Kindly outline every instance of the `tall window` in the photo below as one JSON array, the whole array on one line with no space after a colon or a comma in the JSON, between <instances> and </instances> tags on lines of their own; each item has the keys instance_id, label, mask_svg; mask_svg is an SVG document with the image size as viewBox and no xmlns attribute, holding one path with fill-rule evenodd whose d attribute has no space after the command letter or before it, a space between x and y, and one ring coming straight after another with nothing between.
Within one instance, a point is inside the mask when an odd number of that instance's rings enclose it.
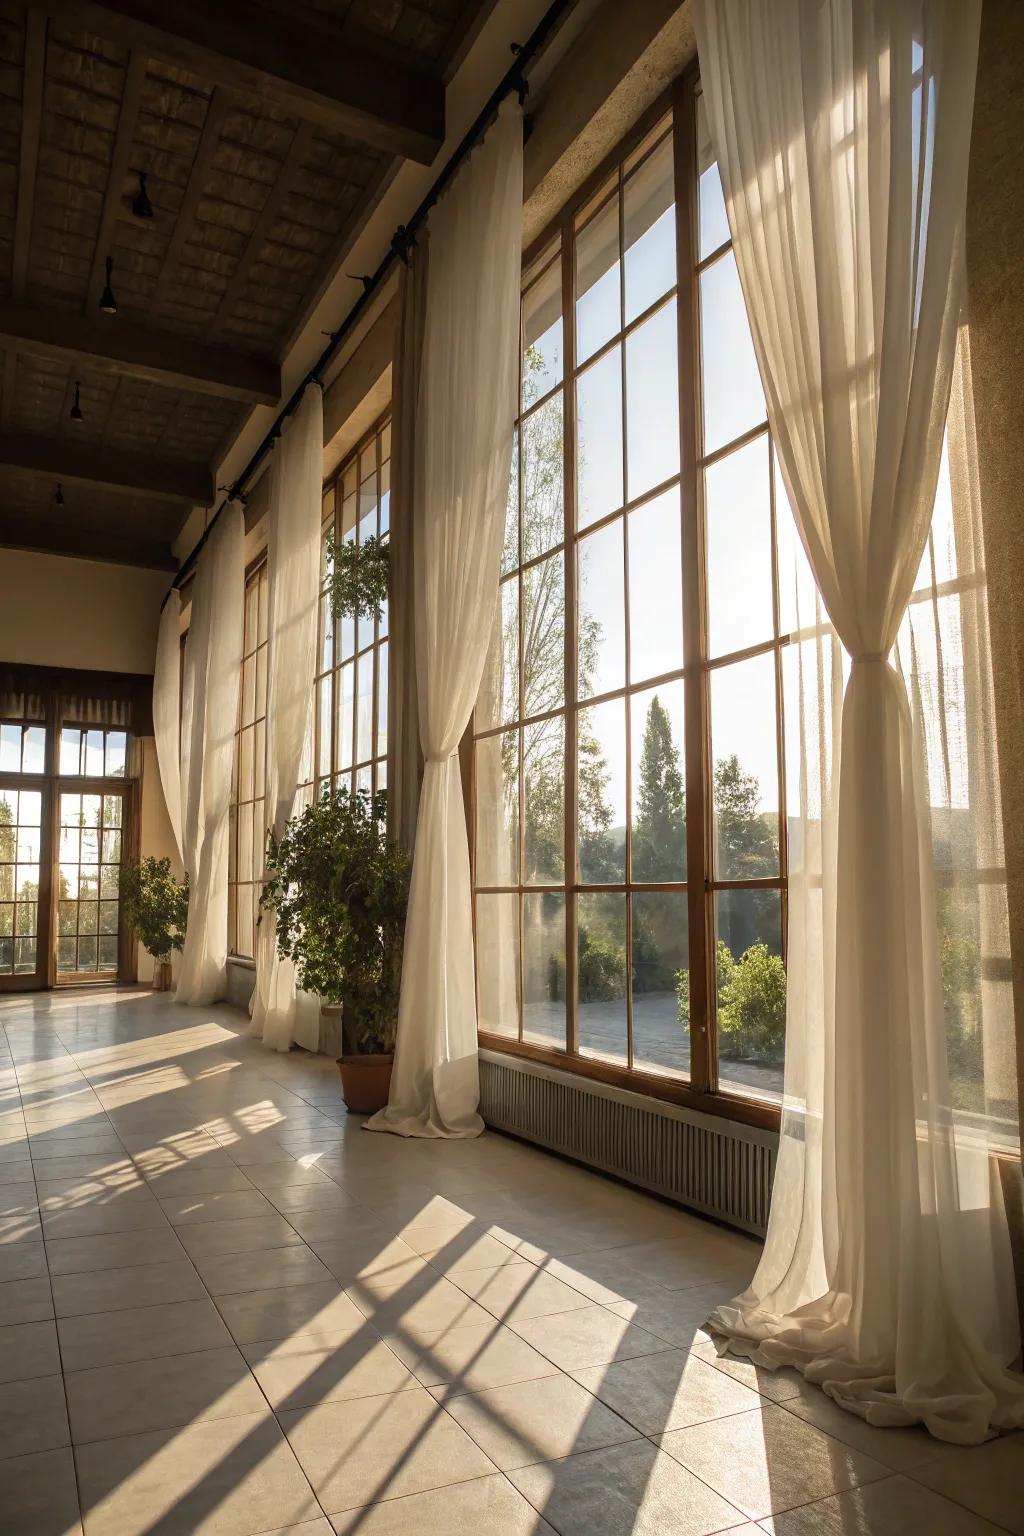
<instances>
[{"instance_id":1,"label":"tall window","mask_svg":"<svg viewBox=\"0 0 1024 1536\"><path fill-rule=\"evenodd\" d=\"M497 626L476 715L475 905L481 1031L536 1051L556 1051L599 1075L642 1077L663 1091L724 1089L772 1099L781 1094L785 995L783 940L786 873L780 604L776 566L776 479L767 422L714 165L698 170L697 102L691 90L676 96L675 110L636 134L616 165L586 189L527 260L522 307L521 393Z\"/></svg>"},{"instance_id":2,"label":"tall window","mask_svg":"<svg viewBox=\"0 0 1024 1536\"><path fill-rule=\"evenodd\" d=\"M315 781L318 790L330 784L377 793L387 786L388 654L388 614L386 602L379 617L334 620L328 595L331 546L346 543L360 548L369 537L389 538L391 426L389 421L377 428L343 464L324 490L319 631L316 689Z\"/></svg>"},{"instance_id":3,"label":"tall window","mask_svg":"<svg viewBox=\"0 0 1024 1536\"><path fill-rule=\"evenodd\" d=\"M242 678L234 760L229 855L229 946L232 952L243 957L254 958L259 891L261 883L264 830L265 739L267 696L267 640L268 600L267 567L265 559L246 578L244 616Z\"/></svg>"}]
</instances>

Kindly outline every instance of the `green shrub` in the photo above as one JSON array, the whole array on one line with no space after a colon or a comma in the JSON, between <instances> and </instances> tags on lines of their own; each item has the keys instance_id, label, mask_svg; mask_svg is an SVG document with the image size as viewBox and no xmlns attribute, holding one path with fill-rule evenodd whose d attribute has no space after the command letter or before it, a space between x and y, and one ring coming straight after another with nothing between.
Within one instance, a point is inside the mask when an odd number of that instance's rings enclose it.
<instances>
[{"instance_id":1,"label":"green shrub","mask_svg":"<svg viewBox=\"0 0 1024 1536\"><path fill-rule=\"evenodd\" d=\"M607 938L591 937L586 929L580 928L578 940L579 964L579 999L581 1003L618 1000L625 996L626 974L625 954L623 949Z\"/></svg>"},{"instance_id":2,"label":"green shrub","mask_svg":"<svg viewBox=\"0 0 1024 1536\"><path fill-rule=\"evenodd\" d=\"M171 873L170 858L157 859L151 856L139 863L123 865L119 876L121 908L125 919L154 960L160 963L169 961L173 950L182 950L188 917L188 881L178 882Z\"/></svg>"},{"instance_id":3,"label":"green shrub","mask_svg":"<svg viewBox=\"0 0 1024 1536\"><path fill-rule=\"evenodd\" d=\"M737 961L723 940L719 940L716 947L716 982L719 1052L724 1059L781 1062L784 1053L786 1013L786 974L782 958L771 954L764 943L753 943ZM677 1004L680 1021L688 1027L690 1018L689 973L684 970L676 975Z\"/></svg>"}]
</instances>

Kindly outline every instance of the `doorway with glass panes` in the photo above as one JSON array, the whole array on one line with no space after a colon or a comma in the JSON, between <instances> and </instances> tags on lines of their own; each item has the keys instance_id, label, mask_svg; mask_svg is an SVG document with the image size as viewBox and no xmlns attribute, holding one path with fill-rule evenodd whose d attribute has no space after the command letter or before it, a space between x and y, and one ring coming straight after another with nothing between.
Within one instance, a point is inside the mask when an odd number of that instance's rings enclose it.
<instances>
[{"instance_id":1,"label":"doorway with glass panes","mask_svg":"<svg viewBox=\"0 0 1024 1536\"><path fill-rule=\"evenodd\" d=\"M62 722L59 727L52 719L46 722L0 721L0 991L18 991L80 983L98 983L128 979L128 948L122 928L119 887L125 840L134 807L128 768L128 733L123 730Z\"/></svg>"}]
</instances>

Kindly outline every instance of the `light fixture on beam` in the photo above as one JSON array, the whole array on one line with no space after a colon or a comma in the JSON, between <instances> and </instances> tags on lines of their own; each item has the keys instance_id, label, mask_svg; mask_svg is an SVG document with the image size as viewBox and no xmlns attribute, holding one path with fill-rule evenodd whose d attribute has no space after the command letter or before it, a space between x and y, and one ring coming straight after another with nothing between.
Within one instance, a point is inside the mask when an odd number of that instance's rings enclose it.
<instances>
[{"instance_id":1,"label":"light fixture on beam","mask_svg":"<svg viewBox=\"0 0 1024 1536\"><path fill-rule=\"evenodd\" d=\"M148 195L147 184L147 173L139 170L139 188L132 201L131 209L134 216L143 219L150 219L154 217L154 211Z\"/></svg>"},{"instance_id":2,"label":"light fixture on beam","mask_svg":"<svg viewBox=\"0 0 1024 1536\"><path fill-rule=\"evenodd\" d=\"M75 391L74 402L69 413L71 421L78 423L84 422L84 415L81 408L80 399L80 381L76 381L75 386Z\"/></svg>"},{"instance_id":3,"label":"light fixture on beam","mask_svg":"<svg viewBox=\"0 0 1024 1536\"><path fill-rule=\"evenodd\" d=\"M107 314L117 314L117 303L113 291L111 281L113 263L112 258L108 255L105 262L106 270L106 282L99 303L100 311Z\"/></svg>"},{"instance_id":4,"label":"light fixture on beam","mask_svg":"<svg viewBox=\"0 0 1024 1536\"><path fill-rule=\"evenodd\" d=\"M65 499L61 484L59 482L56 487L54 498L54 505L59 508L63 508L65 504Z\"/></svg>"}]
</instances>

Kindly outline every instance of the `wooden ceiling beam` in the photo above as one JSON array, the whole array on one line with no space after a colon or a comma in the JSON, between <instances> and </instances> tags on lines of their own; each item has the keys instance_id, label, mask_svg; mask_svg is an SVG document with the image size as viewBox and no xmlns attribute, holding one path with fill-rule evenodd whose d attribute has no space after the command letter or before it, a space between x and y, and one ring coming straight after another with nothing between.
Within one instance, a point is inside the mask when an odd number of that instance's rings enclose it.
<instances>
[{"instance_id":1,"label":"wooden ceiling beam","mask_svg":"<svg viewBox=\"0 0 1024 1536\"><path fill-rule=\"evenodd\" d=\"M175 571L178 564L168 543L145 537L115 535L76 525L72 520L58 524L20 514L0 513L0 547L73 557L106 563L122 564L160 570Z\"/></svg>"},{"instance_id":2,"label":"wooden ceiling beam","mask_svg":"<svg viewBox=\"0 0 1024 1536\"><path fill-rule=\"evenodd\" d=\"M253 92L286 113L304 117L358 140L423 164L431 164L444 141L444 83L435 73L408 63L355 32L350 36L317 23L305 12L300 23L253 0L153 0L33 0L32 4L69 25L178 64L219 85Z\"/></svg>"},{"instance_id":3,"label":"wooden ceiling beam","mask_svg":"<svg viewBox=\"0 0 1024 1536\"><path fill-rule=\"evenodd\" d=\"M140 111L147 61L144 55L133 53L128 58L124 74L124 85L106 190L95 247L92 273L85 303L85 314L93 313L98 305L106 280L105 262L113 247L117 222L120 216L125 177L130 167L130 158Z\"/></svg>"},{"instance_id":4,"label":"wooden ceiling beam","mask_svg":"<svg viewBox=\"0 0 1024 1536\"><path fill-rule=\"evenodd\" d=\"M0 299L0 347L81 363L87 366L194 392L251 404L278 405L281 393L280 365L271 357L239 351L224 345L201 342L177 333L153 329L113 317L79 315L71 311L47 309Z\"/></svg>"},{"instance_id":5,"label":"wooden ceiling beam","mask_svg":"<svg viewBox=\"0 0 1024 1536\"><path fill-rule=\"evenodd\" d=\"M89 442L78 442L65 438L18 432L2 432L0 436L0 464L43 476L53 483L85 483L114 492L125 492L186 505L210 505L214 498L213 478L207 467L178 460L153 458L150 454L111 448Z\"/></svg>"}]
</instances>

